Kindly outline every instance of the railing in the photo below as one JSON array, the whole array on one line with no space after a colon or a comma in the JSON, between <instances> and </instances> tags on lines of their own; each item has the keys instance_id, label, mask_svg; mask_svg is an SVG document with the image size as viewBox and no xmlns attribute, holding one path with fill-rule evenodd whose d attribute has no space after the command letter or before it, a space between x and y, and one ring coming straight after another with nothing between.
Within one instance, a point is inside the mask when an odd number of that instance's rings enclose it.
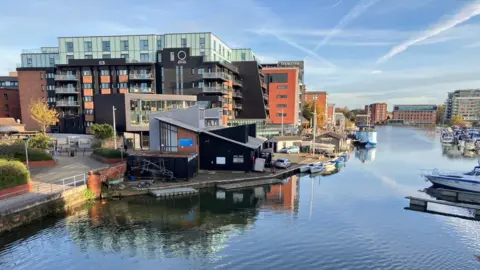
<instances>
[{"instance_id":1,"label":"railing","mask_svg":"<svg viewBox=\"0 0 480 270\"><path fill-rule=\"evenodd\" d=\"M78 80L78 77L76 75L70 74L58 74L56 75L55 76L55 80Z\"/></svg>"},{"instance_id":2,"label":"railing","mask_svg":"<svg viewBox=\"0 0 480 270\"><path fill-rule=\"evenodd\" d=\"M241 86L243 85L243 82L241 80L235 79L234 78L233 83L234 85Z\"/></svg>"},{"instance_id":3,"label":"railing","mask_svg":"<svg viewBox=\"0 0 480 270\"><path fill-rule=\"evenodd\" d=\"M150 73L130 73L129 75L129 79L135 79L139 80L146 79L153 79L153 75Z\"/></svg>"},{"instance_id":4,"label":"railing","mask_svg":"<svg viewBox=\"0 0 480 270\"><path fill-rule=\"evenodd\" d=\"M264 108L267 110L269 110L269 105L264 104Z\"/></svg>"},{"instance_id":5,"label":"railing","mask_svg":"<svg viewBox=\"0 0 480 270\"><path fill-rule=\"evenodd\" d=\"M0 195L0 205L5 204L13 200L15 200L21 203L32 203L35 201L43 200L45 195L59 194L73 188L82 186L87 184L87 179L85 174L81 174L62 179L53 183L35 183L30 187L17 191ZM32 193L38 196L31 196Z\"/></svg>"},{"instance_id":6,"label":"railing","mask_svg":"<svg viewBox=\"0 0 480 270\"><path fill-rule=\"evenodd\" d=\"M77 89L73 87L56 87L55 90L55 92L60 94L65 93L79 93L78 89Z\"/></svg>"},{"instance_id":7,"label":"railing","mask_svg":"<svg viewBox=\"0 0 480 270\"><path fill-rule=\"evenodd\" d=\"M129 90L130 93L150 93L152 92L152 88L146 88L134 87L130 87Z\"/></svg>"},{"instance_id":8,"label":"railing","mask_svg":"<svg viewBox=\"0 0 480 270\"><path fill-rule=\"evenodd\" d=\"M67 101L69 100L65 101L61 100L60 101L56 101L56 106L79 106L79 102L77 101Z\"/></svg>"},{"instance_id":9,"label":"railing","mask_svg":"<svg viewBox=\"0 0 480 270\"><path fill-rule=\"evenodd\" d=\"M233 92L232 95L233 97L242 98L243 96L244 95L240 92Z\"/></svg>"},{"instance_id":10,"label":"railing","mask_svg":"<svg viewBox=\"0 0 480 270\"><path fill-rule=\"evenodd\" d=\"M243 109L243 108L242 104L235 104L234 103L233 108L238 109Z\"/></svg>"},{"instance_id":11,"label":"railing","mask_svg":"<svg viewBox=\"0 0 480 270\"><path fill-rule=\"evenodd\" d=\"M264 82L263 81L262 86L264 89L267 89L267 84Z\"/></svg>"},{"instance_id":12,"label":"railing","mask_svg":"<svg viewBox=\"0 0 480 270\"><path fill-rule=\"evenodd\" d=\"M270 99L269 98L267 94L263 94L263 98L266 100Z\"/></svg>"},{"instance_id":13,"label":"railing","mask_svg":"<svg viewBox=\"0 0 480 270\"><path fill-rule=\"evenodd\" d=\"M227 94L230 89L228 88L217 86L205 86L202 88L202 92L209 93L220 93Z\"/></svg>"},{"instance_id":14,"label":"railing","mask_svg":"<svg viewBox=\"0 0 480 270\"><path fill-rule=\"evenodd\" d=\"M225 73L221 72L213 72L209 73L203 73L203 78L206 79L217 79L217 78L226 80L230 80L231 78L231 76Z\"/></svg>"}]
</instances>

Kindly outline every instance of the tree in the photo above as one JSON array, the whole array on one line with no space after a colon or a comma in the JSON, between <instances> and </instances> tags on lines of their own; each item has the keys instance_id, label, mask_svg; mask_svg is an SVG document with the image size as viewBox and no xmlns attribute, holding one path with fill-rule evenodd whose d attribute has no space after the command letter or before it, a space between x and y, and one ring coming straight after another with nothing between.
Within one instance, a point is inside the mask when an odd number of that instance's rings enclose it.
<instances>
[{"instance_id":1,"label":"tree","mask_svg":"<svg viewBox=\"0 0 480 270\"><path fill-rule=\"evenodd\" d=\"M95 138L96 138L103 141L112 137L113 137L114 133L113 126L108 124L93 124L91 127L91 131Z\"/></svg>"},{"instance_id":2,"label":"tree","mask_svg":"<svg viewBox=\"0 0 480 270\"><path fill-rule=\"evenodd\" d=\"M34 101L31 102L30 107L30 114L33 120L37 122L41 129L42 133L46 133L48 126L57 124L59 120L58 115L58 114L54 108L50 109L47 102L44 100L39 100L41 99Z\"/></svg>"},{"instance_id":3,"label":"tree","mask_svg":"<svg viewBox=\"0 0 480 270\"><path fill-rule=\"evenodd\" d=\"M302 112L302 116L308 120L309 122L313 117L313 101L309 101L311 102L307 102L303 105Z\"/></svg>"},{"instance_id":4,"label":"tree","mask_svg":"<svg viewBox=\"0 0 480 270\"><path fill-rule=\"evenodd\" d=\"M437 106L436 119L436 123L438 124L443 123L444 116L445 112L445 105L439 105Z\"/></svg>"},{"instance_id":5,"label":"tree","mask_svg":"<svg viewBox=\"0 0 480 270\"><path fill-rule=\"evenodd\" d=\"M348 119L346 119L345 122L345 127L348 128L352 128L354 127L354 123Z\"/></svg>"},{"instance_id":6,"label":"tree","mask_svg":"<svg viewBox=\"0 0 480 270\"><path fill-rule=\"evenodd\" d=\"M456 115L454 116L453 116L450 122L450 125L454 126L452 125L462 126L466 125L467 122L464 120L463 119L461 115Z\"/></svg>"}]
</instances>

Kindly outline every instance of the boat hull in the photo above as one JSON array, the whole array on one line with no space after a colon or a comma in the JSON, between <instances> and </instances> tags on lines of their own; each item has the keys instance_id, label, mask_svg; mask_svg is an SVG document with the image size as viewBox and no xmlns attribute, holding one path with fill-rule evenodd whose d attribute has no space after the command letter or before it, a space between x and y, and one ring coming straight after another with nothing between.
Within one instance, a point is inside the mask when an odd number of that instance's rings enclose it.
<instances>
[{"instance_id":1,"label":"boat hull","mask_svg":"<svg viewBox=\"0 0 480 270\"><path fill-rule=\"evenodd\" d=\"M435 176L426 176L426 177L434 186L438 187L447 188L466 191L472 192L476 192L480 193L480 182L471 180L456 179L447 177Z\"/></svg>"}]
</instances>

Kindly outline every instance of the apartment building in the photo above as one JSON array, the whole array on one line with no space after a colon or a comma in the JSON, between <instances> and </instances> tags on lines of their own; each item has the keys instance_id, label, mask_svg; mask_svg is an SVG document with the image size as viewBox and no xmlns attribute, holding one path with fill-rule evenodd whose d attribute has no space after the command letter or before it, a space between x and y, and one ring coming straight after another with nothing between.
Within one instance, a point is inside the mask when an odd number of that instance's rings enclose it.
<instances>
[{"instance_id":1,"label":"apartment building","mask_svg":"<svg viewBox=\"0 0 480 270\"><path fill-rule=\"evenodd\" d=\"M214 107L222 107L224 123L237 118L252 119L267 119L269 114L267 89L261 67L250 49L232 49L212 33L187 33L183 34L107 36L62 37L58 38L58 47L52 48L46 47L34 52L27 51L22 54L22 63L19 71L54 69L53 94L48 93L48 98L59 111L62 119L58 131L78 133L88 132L88 127L95 122L95 102L93 97L98 94L122 94L129 93L154 94L196 95L202 105L209 108ZM20 86L20 92L25 91ZM42 85L37 84L37 89Z\"/></svg>"},{"instance_id":2,"label":"apartment building","mask_svg":"<svg viewBox=\"0 0 480 270\"><path fill-rule=\"evenodd\" d=\"M369 105L365 105L365 111L366 113L370 112L370 120L371 124L384 123L387 119L387 104L385 103L374 103Z\"/></svg>"},{"instance_id":3,"label":"apartment building","mask_svg":"<svg viewBox=\"0 0 480 270\"><path fill-rule=\"evenodd\" d=\"M0 76L0 118L13 118L16 120L20 120L21 118L18 85L18 80L16 76Z\"/></svg>"},{"instance_id":4,"label":"apartment building","mask_svg":"<svg viewBox=\"0 0 480 270\"><path fill-rule=\"evenodd\" d=\"M462 116L463 119L470 122L475 122L480 121L480 89L466 89L464 90L457 90L453 92L448 93L447 101L446 99L445 104L445 112L444 119L446 123L451 120L453 116L458 115Z\"/></svg>"},{"instance_id":5,"label":"apartment building","mask_svg":"<svg viewBox=\"0 0 480 270\"><path fill-rule=\"evenodd\" d=\"M431 125L436 123L436 119L437 105L394 105L393 114L393 120L402 120L402 122L406 124L419 125Z\"/></svg>"}]
</instances>

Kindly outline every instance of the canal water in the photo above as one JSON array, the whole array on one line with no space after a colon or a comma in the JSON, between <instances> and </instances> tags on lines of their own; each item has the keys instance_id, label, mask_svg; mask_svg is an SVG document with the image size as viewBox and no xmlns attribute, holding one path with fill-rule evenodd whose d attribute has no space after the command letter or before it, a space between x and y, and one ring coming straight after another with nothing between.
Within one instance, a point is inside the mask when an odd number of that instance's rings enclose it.
<instances>
[{"instance_id":1,"label":"canal water","mask_svg":"<svg viewBox=\"0 0 480 270\"><path fill-rule=\"evenodd\" d=\"M435 167L456 170L470 170L476 163L476 159L464 159L453 149L443 149L436 134L428 130L400 127L379 127L378 132L378 148L353 153L345 168L338 173L327 177L295 176L287 179L286 184L224 193L207 190L197 196L165 201L146 196L94 204L79 210L76 214L60 219L45 219L0 236L0 269L255 269L480 269L480 263L476 256L480 254L480 224L475 221L404 210L408 203L404 196L428 196L422 191L430 185L418 176L420 169ZM437 210L459 214L470 214L465 210L439 206Z\"/></svg>"}]
</instances>

